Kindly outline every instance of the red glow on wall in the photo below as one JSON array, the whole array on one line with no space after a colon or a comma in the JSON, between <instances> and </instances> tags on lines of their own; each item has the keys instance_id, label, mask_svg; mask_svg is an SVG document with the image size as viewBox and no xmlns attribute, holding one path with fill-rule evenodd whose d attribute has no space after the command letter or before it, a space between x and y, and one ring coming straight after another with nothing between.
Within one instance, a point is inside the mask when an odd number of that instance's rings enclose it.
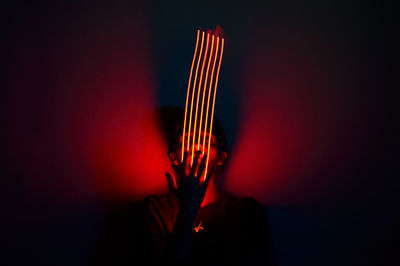
<instances>
[{"instance_id":1,"label":"red glow on wall","mask_svg":"<svg viewBox=\"0 0 400 266\"><path fill-rule=\"evenodd\" d=\"M142 56L149 52L143 47L132 47L132 54L125 52L120 55L114 63L112 59L103 62L107 65L104 70L94 68L94 72L90 76L98 76L98 78L87 80L84 85L85 91L79 98L77 105L77 110L70 119L73 124L73 128L77 143L82 148L81 153L84 164L91 176L96 195L101 197L114 198L130 198L136 200L150 194L157 193L167 188L164 173L169 167L169 161L167 155L167 148L161 137L154 111L156 107L153 78L149 64L151 58Z\"/></svg>"},{"instance_id":2,"label":"red glow on wall","mask_svg":"<svg viewBox=\"0 0 400 266\"><path fill-rule=\"evenodd\" d=\"M131 2L129 15L122 16L119 10L104 18L102 11L109 9L100 4L96 10L84 10L75 17L69 14L70 10L60 10L60 20L55 19L56 26L47 23L53 19L38 16L21 19L14 27L23 29L23 35L14 35L12 43L13 66L9 70L11 92L7 94L4 108L7 112L7 121L3 122L9 128L4 138L10 170L13 176L19 176L30 205L59 202L79 204L86 200L102 198L126 198L139 199L144 196L167 188L164 173L169 166L166 148L163 144L153 115L156 99L150 42L142 7Z\"/></svg>"},{"instance_id":3,"label":"red glow on wall","mask_svg":"<svg viewBox=\"0 0 400 266\"><path fill-rule=\"evenodd\" d=\"M322 40L307 39L307 35L301 36L281 29L267 38L261 33L254 33L248 44L243 71L243 80L240 98L239 132L231 154L225 186L229 191L242 196L252 196L266 204L286 204L302 202L312 202L315 197L325 197L349 180L340 180L340 171L359 151L362 135L356 135L356 128L361 124L362 117L358 111L361 107L357 99L346 94L350 83L338 84L333 76L343 70L330 69L322 59L324 55L319 55L314 50L324 44ZM338 56L337 60L347 61L344 57Z\"/></svg>"}]
</instances>

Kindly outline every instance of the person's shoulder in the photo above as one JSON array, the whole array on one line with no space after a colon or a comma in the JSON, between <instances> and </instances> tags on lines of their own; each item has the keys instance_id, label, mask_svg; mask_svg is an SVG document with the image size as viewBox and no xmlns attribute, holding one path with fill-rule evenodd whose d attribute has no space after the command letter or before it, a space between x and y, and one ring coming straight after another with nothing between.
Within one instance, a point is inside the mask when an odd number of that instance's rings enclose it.
<instances>
[{"instance_id":1,"label":"person's shoulder","mask_svg":"<svg viewBox=\"0 0 400 266\"><path fill-rule=\"evenodd\" d=\"M246 207L263 207L263 205L258 201L254 198L249 196L239 197L227 192L223 192L222 195L223 200L229 202L237 207L241 206Z\"/></svg>"},{"instance_id":2,"label":"person's shoulder","mask_svg":"<svg viewBox=\"0 0 400 266\"><path fill-rule=\"evenodd\" d=\"M239 203L242 205L249 207L262 207L263 209L263 205L258 201L255 198L248 196L240 198L239 199Z\"/></svg>"},{"instance_id":3,"label":"person's shoulder","mask_svg":"<svg viewBox=\"0 0 400 266\"><path fill-rule=\"evenodd\" d=\"M254 198L249 196L241 197L235 196L229 193L225 192L224 191L223 197L226 204L231 210L237 213L247 213L252 212L265 213L265 207L258 201Z\"/></svg>"},{"instance_id":4,"label":"person's shoulder","mask_svg":"<svg viewBox=\"0 0 400 266\"><path fill-rule=\"evenodd\" d=\"M254 198L249 196L243 197L239 197L225 193L224 197L227 202L226 207L226 216L232 225L236 228L240 228L244 234L248 234L249 232L253 232L253 230L260 230L260 228L266 228L268 224L268 219L266 210L265 206Z\"/></svg>"},{"instance_id":5,"label":"person's shoulder","mask_svg":"<svg viewBox=\"0 0 400 266\"><path fill-rule=\"evenodd\" d=\"M265 221L268 219L266 209L264 205L252 197L244 197L240 199L240 203L238 208L241 208L246 215L246 218L251 220L252 219L262 220Z\"/></svg>"},{"instance_id":6,"label":"person's shoulder","mask_svg":"<svg viewBox=\"0 0 400 266\"><path fill-rule=\"evenodd\" d=\"M179 204L176 196L171 193L165 194L156 194L148 196L138 203L137 207L134 211L138 218L139 219L143 220L147 223L146 226L153 223L157 225L158 228L162 228L163 232L170 231L172 230L173 222L179 211Z\"/></svg>"},{"instance_id":7,"label":"person's shoulder","mask_svg":"<svg viewBox=\"0 0 400 266\"><path fill-rule=\"evenodd\" d=\"M164 194L153 194L148 196L144 198L140 204L141 204L149 208L165 209L171 207L178 206L178 201L176 197L173 193L166 193Z\"/></svg>"}]
</instances>

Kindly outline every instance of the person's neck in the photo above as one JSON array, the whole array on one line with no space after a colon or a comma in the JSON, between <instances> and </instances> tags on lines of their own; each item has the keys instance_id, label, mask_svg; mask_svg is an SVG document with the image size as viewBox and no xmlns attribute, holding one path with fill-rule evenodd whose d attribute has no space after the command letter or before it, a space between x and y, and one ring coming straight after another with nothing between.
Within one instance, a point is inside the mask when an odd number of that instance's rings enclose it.
<instances>
[{"instance_id":1,"label":"person's neck","mask_svg":"<svg viewBox=\"0 0 400 266\"><path fill-rule=\"evenodd\" d=\"M214 202L219 198L220 194L221 194L219 189L217 188L215 183L214 182L210 182L208 185L208 187L203 200L201 204L201 207L203 207Z\"/></svg>"}]
</instances>

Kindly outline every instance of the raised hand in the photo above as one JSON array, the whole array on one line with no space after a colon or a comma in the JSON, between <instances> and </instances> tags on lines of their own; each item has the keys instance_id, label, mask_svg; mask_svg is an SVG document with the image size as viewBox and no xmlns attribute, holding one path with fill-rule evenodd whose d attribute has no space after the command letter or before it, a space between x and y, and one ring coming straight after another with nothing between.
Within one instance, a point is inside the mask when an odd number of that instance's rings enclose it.
<instances>
[{"instance_id":1,"label":"raised hand","mask_svg":"<svg viewBox=\"0 0 400 266\"><path fill-rule=\"evenodd\" d=\"M170 173L166 172L165 175L166 175L170 191L174 193L177 197L179 201L181 210L188 211L192 213L196 213L200 206L202 202L210 180L213 173L214 167L212 167L206 177L204 182L200 181L200 179L205 173L205 168L207 160L207 155L202 156L201 151L197 151L195 156L192 167L188 162L188 152L185 152L184 157L182 162L178 168L178 175L176 179L176 187L175 184L174 179Z\"/></svg>"}]
</instances>

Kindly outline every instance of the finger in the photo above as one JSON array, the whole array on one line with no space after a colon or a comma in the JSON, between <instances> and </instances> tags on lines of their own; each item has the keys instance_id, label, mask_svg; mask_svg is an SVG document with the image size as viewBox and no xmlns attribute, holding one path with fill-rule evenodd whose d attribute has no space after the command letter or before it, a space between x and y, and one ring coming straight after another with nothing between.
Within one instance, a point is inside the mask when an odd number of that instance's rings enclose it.
<instances>
[{"instance_id":1,"label":"finger","mask_svg":"<svg viewBox=\"0 0 400 266\"><path fill-rule=\"evenodd\" d=\"M192 165L189 177L192 178L195 176L195 171L197 167L198 163L199 155L200 157L201 152L197 151L199 152L196 152L195 159L194 157L193 165Z\"/></svg>"},{"instance_id":2,"label":"finger","mask_svg":"<svg viewBox=\"0 0 400 266\"><path fill-rule=\"evenodd\" d=\"M199 178L194 178L192 179L193 183L193 186L196 188L200 187L199 186L199 182L200 184Z\"/></svg>"},{"instance_id":3,"label":"finger","mask_svg":"<svg viewBox=\"0 0 400 266\"><path fill-rule=\"evenodd\" d=\"M190 152L186 151L184 153L183 159L181 163L183 164L187 161L189 153Z\"/></svg>"},{"instance_id":4,"label":"finger","mask_svg":"<svg viewBox=\"0 0 400 266\"><path fill-rule=\"evenodd\" d=\"M185 150L183 160L180 166L179 177L181 180L185 175L185 169L187 164L188 154L189 154L187 150L186 152Z\"/></svg>"},{"instance_id":5,"label":"finger","mask_svg":"<svg viewBox=\"0 0 400 266\"><path fill-rule=\"evenodd\" d=\"M165 175L167 179L169 191L172 192L177 188L176 183L174 178L169 172L165 172Z\"/></svg>"},{"instance_id":6,"label":"finger","mask_svg":"<svg viewBox=\"0 0 400 266\"><path fill-rule=\"evenodd\" d=\"M203 176L205 169L205 168L207 161L207 155L204 155L204 156L201 161L201 163L198 169L197 173L197 177L200 178Z\"/></svg>"},{"instance_id":7,"label":"finger","mask_svg":"<svg viewBox=\"0 0 400 266\"><path fill-rule=\"evenodd\" d=\"M206 190L213 174L215 169L215 165L214 167L212 167L206 177L205 181L203 182L202 186L201 186L204 191Z\"/></svg>"}]
</instances>

